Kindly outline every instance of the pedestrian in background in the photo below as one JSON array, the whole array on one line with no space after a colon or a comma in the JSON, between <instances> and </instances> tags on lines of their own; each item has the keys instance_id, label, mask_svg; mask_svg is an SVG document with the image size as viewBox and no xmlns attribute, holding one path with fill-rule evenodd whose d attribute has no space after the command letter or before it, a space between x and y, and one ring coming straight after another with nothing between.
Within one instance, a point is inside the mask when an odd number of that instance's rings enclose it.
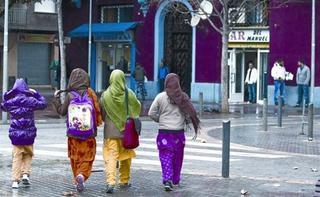
<instances>
[{"instance_id":1,"label":"pedestrian in background","mask_svg":"<svg viewBox=\"0 0 320 197\"><path fill-rule=\"evenodd\" d=\"M245 82L248 86L248 92L249 94L248 103L255 103L256 101L256 86L258 75L257 69L254 66L252 61L249 61L248 65L249 67L247 71Z\"/></svg>"},{"instance_id":2,"label":"pedestrian in background","mask_svg":"<svg viewBox=\"0 0 320 197\"><path fill-rule=\"evenodd\" d=\"M82 68L76 68L71 73L68 85L66 90L67 94L62 105L59 96L61 91L56 91L53 103L54 107L58 114L63 116L68 115L67 120L68 151L68 156L70 160L72 170L77 191L82 192L85 188L84 183L90 176L93 163L96 153L96 142L97 128L102 122L101 111L96 93L90 88L89 77L87 73ZM79 114L71 114L71 110L77 110L70 105L77 106L76 102L83 101L86 97L93 109L86 114L87 108L82 108L79 103L77 104L82 110L77 112ZM85 125L83 119L89 119L89 115L93 123L89 126ZM75 124L79 126L79 130L72 127L71 120ZM88 127L85 131L80 125L81 125ZM85 117L79 117L83 115ZM91 129L89 133L89 128Z\"/></svg>"},{"instance_id":3,"label":"pedestrian in background","mask_svg":"<svg viewBox=\"0 0 320 197\"><path fill-rule=\"evenodd\" d=\"M146 74L144 68L138 63L137 62L135 69L133 73L133 76L135 80L137 85L136 90L136 94L139 95L142 100L144 100L147 93L145 87L144 80L145 82L145 76Z\"/></svg>"},{"instance_id":4,"label":"pedestrian in background","mask_svg":"<svg viewBox=\"0 0 320 197\"><path fill-rule=\"evenodd\" d=\"M298 98L297 103L295 107L299 107L303 104L302 100L303 96L305 100L305 105L307 106L309 102L309 91L310 73L310 68L301 60L299 61L298 62L298 66L296 74L296 81L298 88L297 86Z\"/></svg>"},{"instance_id":5,"label":"pedestrian in background","mask_svg":"<svg viewBox=\"0 0 320 197\"><path fill-rule=\"evenodd\" d=\"M273 77L274 81L274 104L277 105L278 105L278 91L282 99L282 105L286 104L285 103L284 96L285 86L285 82L286 70L284 66L284 62L281 60L279 60L275 62L271 70L271 76Z\"/></svg>"},{"instance_id":6,"label":"pedestrian in background","mask_svg":"<svg viewBox=\"0 0 320 197\"><path fill-rule=\"evenodd\" d=\"M120 61L117 63L116 68L117 69L121 70L125 73L127 73L128 69L128 61L123 57L125 56L121 56Z\"/></svg>"},{"instance_id":7,"label":"pedestrian in background","mask_svg":"<svg viewBox=\"0 0 320 197\"><path fill-rule=\"evenodd\" d=\"M157 95L152 104L148 113L149 117L154 121L159 123L158 135L156 140L162 169L162 175L164 187L166 191L172 191L174 185L179 185L180 181L180 177L183 160L185 141L184 129L191 120L195 133L195 138L198 132L200 122L195 109L186 93L181 90L180 83L180 79L178 75L171 73L167 75L165 82L165 91Z\"/></svg>"},{"instance_id":8,"label":"pedestrian in background","mask_svg":"<svg viewBox=\"0 0 320 197\"><path fill-rule=\"evenodd\" d=\"M103 157L105 162L106 184L106 193L113 193L116 184L117 170L117 162L119 162L119 179L120 188L125 188L130 187L130 171L132 158L136 156L134 150L124 149L122 141L127 117L125 93L127 88L128 104L128 109L130 117L136 117L140 116L141 106L133 91L126 86L124 73L120 70L115 70L111 73L110 80L110 85L106 91L104 91L101 97L100 102L104 123L104 132Z\"/></svg>"},{"instance_id":9,"label":"pedestrian in background","mask_svg":"<svg viewBox=\"0 0 320 197\"><path fill-rule=\"evenodd\" d=\"M159 92L162 92L164 89L164 84L166 76L169 74L169 69L164 59L162 59L161 62L158 73L159 87Z\"/></svg>"},{"instance_id":10,"label":"pedestrian in background","mask_svg":"<svg viewBox=\"0 0 320 197\"><path fill-rule=\"evenodd\" d=\"M34 111L44 109L47 105L44 97L40 95L36 90L30 89L26 83L23 79L17 79L12 89L5 93L1 105L1 109L10 113L10 121L9 136L11 140L13 147L12 156L13 154L12 165L12 188L18 189L21 180L24 186L29 186L30 184L31 165L33 156L33 146L36 135L37 128L35 127L34 116Z\"/></svg>"}]
</instances>

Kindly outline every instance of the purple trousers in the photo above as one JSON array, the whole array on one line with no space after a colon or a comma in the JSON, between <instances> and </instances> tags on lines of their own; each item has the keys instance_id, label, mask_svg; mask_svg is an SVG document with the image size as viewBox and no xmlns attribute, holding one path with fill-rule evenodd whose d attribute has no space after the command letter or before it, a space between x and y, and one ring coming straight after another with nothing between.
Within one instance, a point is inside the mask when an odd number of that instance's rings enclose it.
<instances>
[{"instance_id":1,"label":"purple trousers","mask_svg":"<svg viewBox=\"0 0 320 197\"><path fill-rule=\"evenodd\" d=\"M183 160L184 152L185 140L185 136L183 130L182 132L172 133L165 133L159 132L157 138L157 145L159 152L159 156L161 164L162 170L163 183L167 181L172 181L173 184L179 184L181 171Z\"/></svg>"}]
</instances>

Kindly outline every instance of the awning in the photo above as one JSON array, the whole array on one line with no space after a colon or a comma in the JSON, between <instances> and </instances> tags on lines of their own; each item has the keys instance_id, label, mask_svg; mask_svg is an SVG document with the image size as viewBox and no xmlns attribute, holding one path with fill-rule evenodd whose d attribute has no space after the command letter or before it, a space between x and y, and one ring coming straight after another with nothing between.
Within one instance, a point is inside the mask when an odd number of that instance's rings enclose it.
<instances>
[{"instance_id":1,"label":"awning","mask_svg":"<svg viewBox=\"0 0 320 197\"><path fill-rule=\"evenodd\" d=\"M109 39L116 38L117 41L119 38L119 36L124 38L122 39L126 40L134 38L132 37L134 36L130 35L129 30L131 30L135 28L139 23L137 22L129 22L125 23L94 23L92 24L91 33L93 37L101 39L104 38ZM72 37L88 37L89 33L89 25L87 24L83 24L69 32L69 36Z\"/></svg>"}]
</instances>

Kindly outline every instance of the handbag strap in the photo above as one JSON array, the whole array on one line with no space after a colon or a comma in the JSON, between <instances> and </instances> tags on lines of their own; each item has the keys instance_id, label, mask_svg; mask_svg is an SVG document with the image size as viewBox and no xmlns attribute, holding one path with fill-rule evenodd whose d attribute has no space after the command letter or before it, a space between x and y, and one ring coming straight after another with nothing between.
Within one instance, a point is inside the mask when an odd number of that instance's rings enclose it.
<instances>
[{"instance_id":1,"label":"handbag strap","mask_svg":"<svg viewBox=\"0 0 320 197\"><path fill-rule=\"evenodd\" d=\"M126 107L126 111L127 119L129 116L129 112L128 99L128 91L126 87L125 89L125 99Z\"/></svg>"}]
</instances>

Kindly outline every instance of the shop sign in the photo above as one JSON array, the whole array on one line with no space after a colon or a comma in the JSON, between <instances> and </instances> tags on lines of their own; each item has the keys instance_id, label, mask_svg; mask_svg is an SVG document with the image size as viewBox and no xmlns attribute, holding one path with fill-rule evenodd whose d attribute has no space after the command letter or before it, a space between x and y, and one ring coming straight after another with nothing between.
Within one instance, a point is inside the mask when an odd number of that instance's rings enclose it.
<instances>
[{"instance_id":1,"label":"shop sign","mask_svg":"<svg viewBox=\"0 0 320 197\"><path fill-rule=\"evenodd\" d=\"M229 42L259 42L257 43L265 42L263 43L268 42L270 41L269 30L265 29L255 29L253 30L232 30L229 35Z\"/></svg>"},{"instance_id":2,"label":"shop sign","mask_svg":"<svg viewBox=\"0 0 320 197\"><path fill-rule=\"evenodd\" d=\"M19 34L18 37L18 41L21 42L28 42L45 43L53 43L54 41L54 37L56 37L52 34Z\"/></svg>"}]
</instances>

